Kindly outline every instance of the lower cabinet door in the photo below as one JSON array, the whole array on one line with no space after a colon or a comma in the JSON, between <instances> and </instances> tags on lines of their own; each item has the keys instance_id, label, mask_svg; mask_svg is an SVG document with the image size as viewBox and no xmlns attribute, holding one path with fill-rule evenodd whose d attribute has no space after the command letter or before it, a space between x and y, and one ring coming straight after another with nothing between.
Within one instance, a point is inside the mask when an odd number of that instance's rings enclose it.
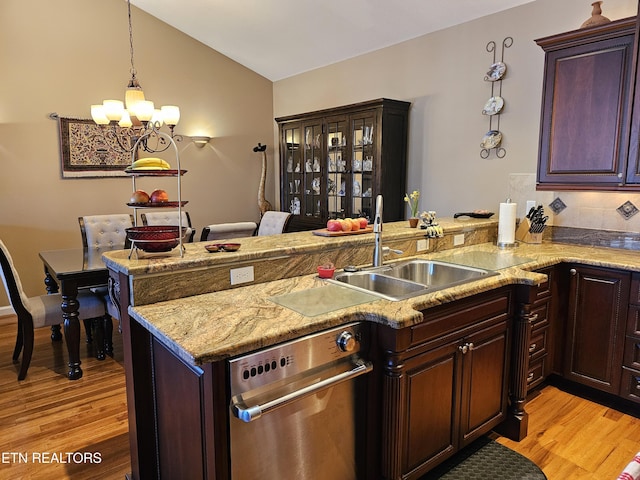
<instances>
[{"instance_id":1,"label":"lower cabinet door","mask_svg":"<svg viewBox=\"0 0 640 480\"><path fill-rule=\"evenodd\" d=\"M461 348L463 363L462 394L460 436L460 446L464 447L504 420L507 410L508 393L507 389L509 344L507 322L502 322L492 327L481 331L464 339Z\"/></svg>"},{"instance_id":2,"label":"lower cabinet door","mask_svg":"<svg viewBox=\"0 0 640 480\"><path fill-rule=\"evenodd\" d=\"M573 266L569 271L570 279L568 320L566 328L566 343L564 369L564 378L613 394L619 394L630 283L630 273L626 272L592 267Z\"/></svg>"},{"instance_id":3,"label":"lower cabinet door","mask_svg":"<svg viewBox=\"0 0 640 480\"><path fill-rule=\"evenodd\" d=\"M460 357L458 351L459 342L454 342L435 349L410 360L411 364L418 363L416 367L407 371L407 403L406 446L403 471L407 473L419 467L425 471L455 453L458 447L457 432L460 397Z\"/></svg>"}]
</instances>

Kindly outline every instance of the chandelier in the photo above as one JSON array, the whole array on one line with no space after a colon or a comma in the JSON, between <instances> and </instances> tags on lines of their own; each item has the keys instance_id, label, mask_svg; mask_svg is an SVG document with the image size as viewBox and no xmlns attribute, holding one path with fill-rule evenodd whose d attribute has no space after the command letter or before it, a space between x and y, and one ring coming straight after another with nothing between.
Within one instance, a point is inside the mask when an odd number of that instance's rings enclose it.
<instances>
[{"instance_id":1,"label":"chandelier","mask_svg":"<svg viewBox=\"0 0 640 480\"><path fill-rule=\"evenodd\" d=\"M174 129L180 118L180 112L179 107L171 105L162 106L160 109L156 109L153 102L146 99L137 77L134 62L134 53L131 14L131 2L127 0L131 70L131 76L125 92L125 101L108 99L101 104L91 105L91 115L94 122L100 126L103 133L106 137L113 139L122 150L133 154L139 148L147 152L160 152L168 149L170 143L165 140L166 134L161 134L160 129L164 123L170 129L170 139L180 141L182 136L174 136ZM150 141L155 138L155 142Z\"/></svg>"}]
</instances>

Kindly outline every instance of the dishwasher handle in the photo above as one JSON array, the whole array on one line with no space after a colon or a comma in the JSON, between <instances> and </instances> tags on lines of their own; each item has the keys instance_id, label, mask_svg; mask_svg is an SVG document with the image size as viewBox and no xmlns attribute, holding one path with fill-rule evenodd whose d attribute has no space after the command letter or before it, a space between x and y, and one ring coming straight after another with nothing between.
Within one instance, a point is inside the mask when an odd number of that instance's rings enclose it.
<instances>
[{"instance_id":1,"label":"dishwasher handle","mask_svg":"<svg viewBox=\"0 0 640 480\"><path fill-rule=\"evenodd\" d=\"M241 396L232 398L231 405L231 409L235 417L247 423L259 418L264 414L304 396L312 394L320 390L373 371L373 365L371 362L360 360L355 368L350 370L336 375L264 403L265 404L248 407L242 400Z\"/></svg>"}]
</instances>

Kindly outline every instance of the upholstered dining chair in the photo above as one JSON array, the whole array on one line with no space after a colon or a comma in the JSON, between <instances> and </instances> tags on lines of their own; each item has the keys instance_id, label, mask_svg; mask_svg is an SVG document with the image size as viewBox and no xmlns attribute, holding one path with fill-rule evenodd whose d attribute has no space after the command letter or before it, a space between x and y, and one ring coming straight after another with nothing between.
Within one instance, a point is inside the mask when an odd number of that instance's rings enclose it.
<instances>
[{"instance_id":1,"label":"upholstered dining chair","mask_svg":"<svg viewBox=\"0 0 640 480\"><path fill-rule=\"evenodd\" d=\"M148 212L140 214L143 225L148 225L152 226L157 225L179 225L178 214L178 210L166 210L158 212ZM188 212L181 210L182 218L182 227L187 229L182 242L193 242L195 231L192 226L190 216Z\"/></svg>"},{"instance_id":2,"label":"upholstered dining chair","mask_svg":"<svg viewBox=\"0 0 640 480\"><path fill-rule=\"evenodd\" d=\"M17 362L18 358L22 352L22 360L18 375L18 380L24 380L31 361L34 344L34 329L62 323L61 293L29 297L25 293L11 256L5 244L0 240L0 271L7 295L17 317L18 325L16 342L13 354L13 361ZM88 292L84 293L80 292L77 297L80 305L78 314L83 318L93 318L105 315L105 304L98 296Z\"/></svg>"},{"instance_id":3,"label":"upholstered dining chair","mask_svg":"<svg viewBox=\"0 0 640 480\"><path fill-rule=\"evenodd\" d=\"M201 234L200 241L208 241L252 236L256 233L257 225L255 222L248 221L244 222L238 222L214 224L209 225L204 227Z\"/></svg>"},{"instance_id":4,"label":"upholstered dining chair","mask_svg":"<svg viewBox=\"0 0 640 480\"><path fill-rule=\"evenodd\" d=\"M292 213L287 212L273 211L266 211L262 217L258 227L257 236L266 235L270 235L283 233L288 223Z\"/></svg>"},{"instance_id":5,"label":"upholstered dining chair","mask_svg":"<svg viewBox=\"0 0 640 480\"><path fill-rule=\"evenodd\" d=\"M102 215L94 215L82 216L78 218L82 238L83 248L99 250L124 249L129 247L130 243L127 237L126 229L134 225L134 217L130 214L104 214ZM103 321L104 335L104 351L110 354L113 350L112 336L113 326L112 317L120 321L120 315L118 309L109 297L107 286L103 287L93 287L89 290L104 301L107 314L103 313L100 318L85 318L84 322L87 342L92 343L92 325ZM102 348L98 346L97 353L98 359L103 359Z\"/></svg>"}]
</instances>

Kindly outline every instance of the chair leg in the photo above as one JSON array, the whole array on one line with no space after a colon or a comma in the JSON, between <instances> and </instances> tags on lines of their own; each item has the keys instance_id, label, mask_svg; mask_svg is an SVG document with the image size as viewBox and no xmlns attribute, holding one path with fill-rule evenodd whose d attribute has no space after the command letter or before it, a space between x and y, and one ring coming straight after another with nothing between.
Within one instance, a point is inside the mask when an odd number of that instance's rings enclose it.
<instances>
[{"instance_id":1,"label":"chair leg","mask_svg":"<svg viewBox=\"0 0 640 480\"><path fill-rule=\"evenodd\" d=\"M103 317L97 317L92 319L91 318L91 323L95 330L95 343L94 343L96 351L95 352L97 360L105 360L105 352L104 348L105 344L104 333L104 328Z\"/></svg>"},{"instance_id":2,"label":"chair leg","mask_svg":"<svg viewBox=\"0 0 640 480\"><path fill-rule=\"evenodd\" d=\"M51 340L54 341L62 341L61 325L57 324L59 325L55 325L51 326Z\"/></svg>"},{"instance_id":3,"label":"chair leg","mask_svg":"<svg viewBox=\"0 0 640 480\"><path fill-rule=\"evenodd\" d=\"M14 362L17 362L20 354L22 350L24 344L23 337L23 327L22 320L18 319L17 329L16 342L12 358Z\"/></svg>"},{"instance_id":4,"label":"chair leg","mask_svg":"<svg viewBox=\"0 0 640 480\"><path fill-rule=\"evenodd\" d=\"M112 357L113 355L113 339L112 341L113 333L113 324L112 317L108 314L103 317L104 333L104 349L106 354Z\"/></svg>"},{"instance_id":5,"label":"chair leg","mask_svg":"<svg viewBox=\"0 0 640 480\"><path fill-rule=\"evenodd\" d=\"M86 343L92 343L93 338L92 337L92 321L95 319L84 319L83 321L85 329L86 335Z\"/></svg>"},{"instance_id":6,"label":"chair leg","mask_svg":"<svg viewBox=\"0 0 640 480\"><path fill-rule=\"evenodd\" d=\"M22 360L21 365L18 376L18 380L23 380L26 376L31 360L33 351L34 343L34 338L33 323L30 323L30 325L26 325L26 322L22 322L22 330L24 346L23 345Z\"/></svg>"}]
</instances>

